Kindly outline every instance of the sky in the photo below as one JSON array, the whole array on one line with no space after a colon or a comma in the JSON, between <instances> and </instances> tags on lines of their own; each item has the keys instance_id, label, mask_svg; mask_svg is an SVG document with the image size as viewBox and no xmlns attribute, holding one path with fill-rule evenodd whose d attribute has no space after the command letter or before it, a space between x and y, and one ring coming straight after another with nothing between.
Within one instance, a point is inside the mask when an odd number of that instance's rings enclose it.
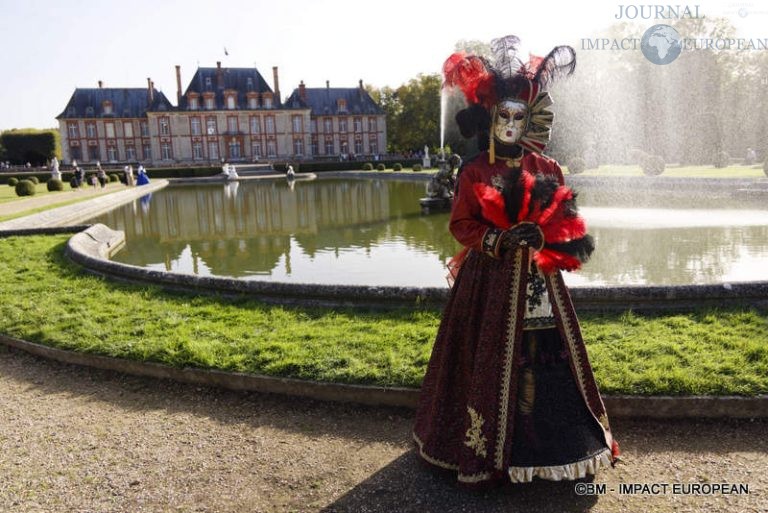
<instances>
[{"instance_id":1,"label":"sky","mask_svg":"<svg viewBox=\"0 0 768 513\"><path fill-rule=\"evenodd\" d=\"M283 99L303 80L307 87L324 87L327 79L335 87L356 87L359 80L376 87L397 87L422 73L437 73L459 39L487 41L506 34L518 34L531 52L542 55L560 43L576 46L581 38L596 37L599 30L613 24L620 5L629 5L628 0L583 2L540 0L471 1L393 0L374 2L347 0L230 0L221 3L208 0L163 1L133 0L129 2L97 0L0 0L0 74L0 129L57 127L56 116L62 112L76 87L96 87L100 79L106 87L145 87L149 76L174 105L176 101L175 65L180 64L184 91L197 67L215 67L218 60L225 67L256 67L272 88L272 66L278 66L280 91ZM728 17L745 37L768 38L768 14L768 0L740 1L698 1L702 15Z\"/></svg>"}]
</instances>

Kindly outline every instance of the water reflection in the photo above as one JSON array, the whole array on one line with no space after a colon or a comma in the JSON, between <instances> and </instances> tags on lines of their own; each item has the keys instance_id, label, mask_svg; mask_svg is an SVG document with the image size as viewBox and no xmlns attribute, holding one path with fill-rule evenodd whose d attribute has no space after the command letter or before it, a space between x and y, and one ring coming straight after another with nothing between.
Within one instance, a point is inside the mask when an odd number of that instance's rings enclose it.
<instances>
[{"instance_id":1,"label":"water reflection","mask_svg":"<svg viewBox=\"0 0 768 513\"><path fill-rule=\"evenodd\" d=\"M444 262L460 248L447 230L448 214L420 215L418 200L424 193L424 184L410 182L321 180L314 182L296 182L292 190L285 181L228 183L224 185L171 187L93 220L126 232L127 245L113 259L149 268L209 275L311 283L435 286L444 286ZM768 273L762 264L768 254L768 211L753 208L738 210L738 205L717 202L721 210L685 208L620 208L600 196L583 194L579 198L597 244L597 252L581 272L566 274L569 285L683 284L768 279Z\"/></svg>"}]
</instances>

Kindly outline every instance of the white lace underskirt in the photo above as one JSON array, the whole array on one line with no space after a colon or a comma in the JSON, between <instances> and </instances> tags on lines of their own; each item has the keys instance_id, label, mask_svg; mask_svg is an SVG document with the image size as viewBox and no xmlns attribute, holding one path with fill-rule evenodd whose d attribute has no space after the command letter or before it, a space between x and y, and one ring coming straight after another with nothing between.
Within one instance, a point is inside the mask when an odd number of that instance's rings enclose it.
<instances>
[{"instance_id":1,"label":"white lace underskirt","mask_svg":"<svg viewBox=\"0 0 768 513\"><path fill-rule=\"evenodd\" d=\"M590 474L596 474L597 470L611 465L611 450L606 448L605 450L590 458L569 464L556 466L532 467L509 467L508 472L512 483L524 483L531 482L534 477L552 481L571 480L583 478Z\"/></svg>"}]
</instances>

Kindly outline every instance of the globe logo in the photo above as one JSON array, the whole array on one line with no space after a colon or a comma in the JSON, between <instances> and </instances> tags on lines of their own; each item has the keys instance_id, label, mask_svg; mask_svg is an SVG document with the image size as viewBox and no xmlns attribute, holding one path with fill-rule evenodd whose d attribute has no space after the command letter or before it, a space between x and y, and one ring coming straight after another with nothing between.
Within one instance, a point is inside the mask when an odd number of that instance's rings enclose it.
<instances>
[{"instance_id":1,"label":"globe logo","mask_svg":"<svg viewBox=\"0 0 768 513\"><path fill-rule=\"evenodd\" d=\"M682 48L679 34L672 26L661 24L653 26L646 30L641 39L641 51L646 58L653 63L659 65L665 65L674 61L680 55Z\"/></svg>"}]
</instances>

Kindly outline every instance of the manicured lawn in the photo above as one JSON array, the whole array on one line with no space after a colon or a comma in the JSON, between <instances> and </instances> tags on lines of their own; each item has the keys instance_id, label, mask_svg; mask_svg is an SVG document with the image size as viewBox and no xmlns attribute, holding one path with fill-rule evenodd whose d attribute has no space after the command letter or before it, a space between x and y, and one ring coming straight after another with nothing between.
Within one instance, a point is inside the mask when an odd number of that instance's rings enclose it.
<instances>
[{"instance_id":1,"label":"manicured lawn","mask_svg":"<svg viewBox=\"0 0 768 513\"><path fill-rule=\"evenodd\" d=\"M40 183L36 185L36 194L33 196L28 196L20 197L16 195L15 188L6 184L0 184L0 203L26 199L31 197L36 198L42 195L62 195L71 191L69 184L65 184L65 189L62 191L48 192L46 183Z\"/></svg>"},{"instance_id":2,"label":"manicured lawn","mask_svg":"<svg viewBox=\"0 0 768 513\"><path fill-rule=\"evenodd\" d=\"M723 168L716 168L713 166L685 166L683 167L667 166L661 177L680 177L703 178L767 178L762 169L762 164L750 166L736 165ZM581 175L586 176L644 176L640 167L636 165L603 165L596 169L585 170ZM564 167L564 172L567 172L567 167Z\"/></svg>"},{"instance_id":3,"label":"manicured lawn","mask_svg":"<svg viewBox=\"0 0 768 513\"><path fill-rule=\"evenodd\" d=\"M411 311L379 312L279 307L248 300L166 293L157 287L119 284L88 275L62 257L63 247L68 235L4 238L0 242L0 333L61 348L185 367L211 368L324 381L418 387L425 371L441 313L434 311ZM722 311L704 310L680 314L646 316L630 313L603 315L582 315L582 324L598 382L604 392L612 394L730 394L753 395L768 392L768 313L736 308Z\"/></svg>"}]
</instances>

